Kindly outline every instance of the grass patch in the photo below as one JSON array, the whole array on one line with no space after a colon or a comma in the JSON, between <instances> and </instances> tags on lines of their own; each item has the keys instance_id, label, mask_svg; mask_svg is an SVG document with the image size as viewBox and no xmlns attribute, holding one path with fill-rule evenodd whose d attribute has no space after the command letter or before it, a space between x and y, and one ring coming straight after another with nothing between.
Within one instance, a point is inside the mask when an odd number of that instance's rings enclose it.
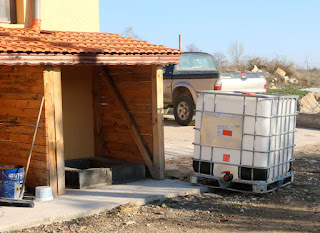
<instances>
[{"instance_id":1,"label":"grass patch","mask_svg":"<svg viewBox=\"0 0 320 233\"><path fill-rule=\"evenodd\" d=\"M71 222L74 223L78 224L86 220L84 219L86 218L81 217L80 218L72 219Z\"/></svg>"},{"instance_id":2,"label":"grass patch","mask_svg":"<svg viewBox=\"0 0 320 233\"><path fill-rule=\"evenodd\" d=\"M269 89L268 88L267 93L278 94L294 95L298 95L299 96L299 100L310 92L301 90L297 89Z\"/></svg>"}]
</instances>

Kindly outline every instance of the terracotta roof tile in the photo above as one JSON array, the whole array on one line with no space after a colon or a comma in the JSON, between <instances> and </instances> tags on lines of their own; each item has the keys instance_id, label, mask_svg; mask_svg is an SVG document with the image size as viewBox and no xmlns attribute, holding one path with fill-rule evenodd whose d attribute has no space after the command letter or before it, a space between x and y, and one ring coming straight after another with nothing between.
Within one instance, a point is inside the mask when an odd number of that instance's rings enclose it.
<instances>
[{"instance_id":1,"label":"terracotta roof tile","mask_svg":"<svg viewBox=\"0 0 320 233\"><path fill-rule=\"evenodd\" d=\"M169 54L179 54L181 50L173 49L168 49L164 46L160 45L153 45L146 41L140 41L129 38L122 37L121 35L108 33L82 32L44 31L37 32L31 29L19 28L6 28L0 27L0 53L13 51L18 52L28 52L45 53L50 52L54 53L58 52L63 53L78 53L82 52L87 53L105 53L128 54L136 53Z\"/></svg>"},{"instance_id":2,"label":"terracotta roof tile","mask_svg":"<svg viewBox=\"0 0 320 233\"><path fill-rule=\"evenodd\" d=\"M91 32L46 31L44 30L38 32L31 29L19 28L6 28L0 27L0 65L6 65L29 64L33 65L46 64L58 65L61 64L125 64L131 65L136 64L157 64L161 65L179 62L179 55L182 51L175 49L169 49L162 45L155 45L145 41L134 40L133 38L126 38L118 34Z\"/></svg>"}]
</instances>

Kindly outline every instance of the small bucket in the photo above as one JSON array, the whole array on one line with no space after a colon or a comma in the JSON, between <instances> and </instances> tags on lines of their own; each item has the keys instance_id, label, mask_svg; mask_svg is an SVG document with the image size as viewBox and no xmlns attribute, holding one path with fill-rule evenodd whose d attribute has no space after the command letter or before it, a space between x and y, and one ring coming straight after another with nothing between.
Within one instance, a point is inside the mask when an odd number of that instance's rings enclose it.
<instances>
[{"instance_id":1,"label":"small bucket","mask_svg":"<svg viewBox=\"0 0 320 233\"><path fill-rule=\"evenodd\" d=\"M25 173L24 171L24 167L20 165L7 165L5 166L0 166L0 198L6 198L19 199L20 193L22 186ZM24 195L24 191L23 189L23 193Z\"/></svg>"},{"instance_id":2,"label":"small bucket","mask_svg":"<svg viewBox=\"0 0 320 233\"><path fill-rule=\"evenodd\" d=\"M35 188L35 201L40 201L38 202L44 201L48 201L53 199L52 190L51 186L39 186Z\"/></svg>"}]
</instances>

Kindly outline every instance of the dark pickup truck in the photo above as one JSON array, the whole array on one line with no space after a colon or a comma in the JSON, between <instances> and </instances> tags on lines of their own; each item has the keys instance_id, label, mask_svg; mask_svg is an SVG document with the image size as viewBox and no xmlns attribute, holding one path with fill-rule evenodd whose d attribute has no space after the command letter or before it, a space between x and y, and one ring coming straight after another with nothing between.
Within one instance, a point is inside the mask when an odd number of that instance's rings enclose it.
<instances>
[{"instance_id":1,"label":"dark pickup truck","mask_svg":"<svg viewBox=\"0 0 320 233\"><path fill-rule=\"evenodd\" d=\"M201 90L241 91L250 92L266 92L266 81L264 73L240 73L220 74L214 62L214 58L209 53L191 52L187 52L180 54L180 60L178 65L172 65L164 66L164 108L166 109L173 108L175 119L180 125L189 125L192 121L195 110L195 104L197 100L197 96L196 91Z\"/></svg>"}]
</instances>

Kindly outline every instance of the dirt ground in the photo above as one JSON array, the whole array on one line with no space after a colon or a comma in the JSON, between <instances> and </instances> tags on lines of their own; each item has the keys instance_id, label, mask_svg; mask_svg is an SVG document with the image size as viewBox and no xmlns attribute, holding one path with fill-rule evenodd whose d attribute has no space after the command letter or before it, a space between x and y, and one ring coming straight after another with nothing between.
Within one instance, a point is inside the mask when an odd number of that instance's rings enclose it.
<instances>
[{"instance_id":1,"label":"dirt ground","mask_svg":"<svg viewBox=\"0 0 320 233\"><path fill-rule=\"evenodd\" d=\"M213 190L207 193L169 199L163 202L156 202L142 206L126 205L105 213L84 218L74 219L70 221L27 229L14 232L320 232L320 145L318 135L320 131L311 131L301 129L298 137L300 142L295 151L296 159L294 163L295 182L272 193L260 195L238 193L221 190ZM191 157L174 157L175 151L171 151L166 162L169 165L176 165L191 166ZM187 128L179 127L166 119L166 133L171 130L170 125L183 135L188 132ZM190 149L186 140L190 135L183 138L179 137L182 142L174 147L187 153ZM174 141L169 142L166 135L166 149L173 147ZM301 143L301 140L306 140L306 143Z\"/></svg>"}]
</instances>

